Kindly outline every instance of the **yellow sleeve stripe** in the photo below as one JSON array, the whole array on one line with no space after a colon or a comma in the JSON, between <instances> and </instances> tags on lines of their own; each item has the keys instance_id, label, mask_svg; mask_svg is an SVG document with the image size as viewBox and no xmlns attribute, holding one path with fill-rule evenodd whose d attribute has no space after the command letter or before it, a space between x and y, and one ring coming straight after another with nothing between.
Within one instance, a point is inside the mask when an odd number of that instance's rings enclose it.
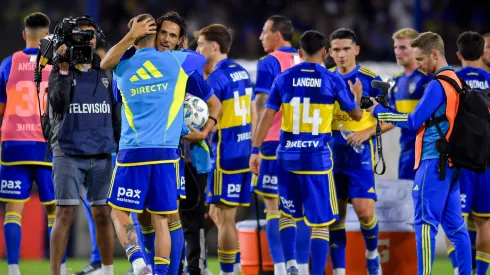
<instances>
[{"instance_id":1,"label":"yellow sleeve stripe","mask_svg":"<svg viewBox=\"0 0 490 275\"><path fill-rule=\"evenodd\" d=\"M186 91L186 87L188 76L182 68L176 57L172 54L175 59L179 65L179 72L177 80L174 91L174 97L170 108L166 130L168 130L180 112L183 105L184 100Z\"/></svg>"},{"instance_id":2,"label":"yellow sleeve stripe","mask_svg":"<svg viewBox=\"0 0 490 275\"><path fill-rule=\"evenodd\" d=\"M368 69L364 67L362 67L359 69L359 73L360 72L364 74L372 77L375 78L379 75L375 73Z\"/></svg>"},{"instance_id":3,"label":"yellow sleeve stripe","mask_svg":"<svg viewBox=\"0 0 490 275\"><path fill-rule=\"evenodd\" d=\"M397 78L402 76L404 72L401 72L395 75L394 74L394 78Z\"/></svg>"}]
</instances>

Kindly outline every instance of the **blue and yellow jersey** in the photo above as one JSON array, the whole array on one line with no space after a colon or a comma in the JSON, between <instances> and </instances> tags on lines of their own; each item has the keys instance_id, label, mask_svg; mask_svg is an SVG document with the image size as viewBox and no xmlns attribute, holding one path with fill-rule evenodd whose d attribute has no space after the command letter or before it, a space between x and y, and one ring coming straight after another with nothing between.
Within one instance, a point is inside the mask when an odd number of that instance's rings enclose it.
<instances>
[{"instance_id":1,"label":"blue and yellow jersey","mask_svg":"<svg viewBox=\"0 0 490 275\"><path fill-rule=\"evenodd\" d=\"M352 131L363 131L376 125L376 120L369 112L364 112L363 116L359 122L355 121L344 111L340 107L336 102L334 112L334 118L332 128L334 131L334 138L337 138L336 131L340 139L345 141L342 137L339 132L340 125ZM340 74L336 67L328 69L344 80L346 87L349 88L348 81L355 83L357 78L361 81L363 89L363 96L375 97L381 95L381 89L372 88L371 81L375 79L381 81L381 78L375 73L366 68L361 66L358 64L353 70L347 74Z\"/></svg>"},{"instance_id":2,"label":"blue and yellow jersey","mask_svg":"<svg viewBox=\"0 0 490 275\"><path fill-rule=\"evenodd\" d=\"M179 51L171 51L159 52L153 48L138 49L131 58L121 61L114 71L115 76L123 104L122 111L122 128L118 158L118 164L134 164L161 163L171 161L177 161L179 157L178 148L183 122L183 103L186 90L186 86L189 75L205 64L205 59L202 55L186 53Z\"/></svg>"},{"instance_id":3,"label":"blue and yellow jersey","mask_svg":"<svg viewBox=\"0 0 490 275\"><path fill-rule=\"evenodd\" d=\"M459 77L465 81L473 90L480 91L486 91L490 89L490 73L488 73L482 69L478 68L470 67L465 67L456 72L456 73Z\"/></svg>"},{"instance_id":4,"label":"blue and yellow jersey","mask_svg":"<svg viewBox=\"0 0 490 275\"><path fill-rule=\"evenodd\" d=\"M340 78L320 65L306 62L295 66L287 70L275 79L270 96L265 107L278 111L282 106L282 121L280 143L278 151L278 161L284 169L299 173L310 173L317 174L326 173L332 169L332 163L331 152L328 143L332 135L332 123L336 101L341 110L348 111L357 108L353 96Z\"/></svg>"},{"instance_id":5,"label":"blue and yellow jersey","mask_svg":"<svg viewBox=\"0 0 490 275\"><path fill-rule=\"evenodd\" d=\"M34 141L23 141L7 140L2 142L1 147L1 161L2 165L25 165L29 164L51 166L51 158L45 163L46 149L46 142ZM7 103L7 83L9 80L11 74L12 68L13 55L12 55L3 60L0 66L0 103ZM15 72L17 70L22 71L34 69L36 57L38 52L38 48L26 48L21 51L30 56L32 62L23 66L25 67L14 68ZM27 83L30 85L20 85L23 92L28 95L37 93L34 81ZM36 106L33 101L26 101L24 106L34 109L34 112L39 112L37 104ZM43 82L41 82L41 89L46 88L48 79L43 78Z\"/></svg>"},{"instance_id":6,"label":"blue and yellow jersey","mask_svg":"<svg viewBox=\"0 0 490 275\"><path fill-rule=\"evenodd\" d=\"M389 93L391 107L402 113L412 113L424 93L425 85L434 77L431 75L427 75L419 70L416 70L409 75L408 75L403 72L397 75L393 78L394 84ZM401 133L400 142L402 149L408 146L413 149L417 132L402 128Z\"/></svg>"},{"instance_id":7,"label":"blue and yellow jersey","mask_svg":"<svg viewBox=\"0 0 490 275\"><path fill-rule=\"evenodd\" d=\"M218 129L217 133L213 135L212 140L213 151L216 158L215 161L216 169L223 173L231 174L236 173L241 173L249 171L249 160L251 148L251 104L254 99L252 84L249 74L241 65L229 59L225 59L216 64L216 69L208 76L207 81L222 104L222 112L218 124Z\"/></svg>"}]
</instances>

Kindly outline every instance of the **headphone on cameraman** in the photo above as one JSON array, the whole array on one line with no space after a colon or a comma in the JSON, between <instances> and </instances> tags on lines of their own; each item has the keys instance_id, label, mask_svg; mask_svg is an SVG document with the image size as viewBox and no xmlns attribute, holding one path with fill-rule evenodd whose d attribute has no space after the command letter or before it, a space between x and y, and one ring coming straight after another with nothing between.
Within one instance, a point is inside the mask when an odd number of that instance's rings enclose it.
<instances>
[{"instance_id":1,"label":"headphone on cameraman","mask_svg":"<svg viewBox=\"0 0 490 275\"><path fill-rule=\"evenodd\" d=\"M79 26L82 25L87 25L92 26L96 29L95 33L96 37L96 41L97 49L107 47L108 45L107 39L102 30L98 25L90 16L91 15L84 15L86 16L78 17L76 21Z\"/></svg>"}]
</instances>

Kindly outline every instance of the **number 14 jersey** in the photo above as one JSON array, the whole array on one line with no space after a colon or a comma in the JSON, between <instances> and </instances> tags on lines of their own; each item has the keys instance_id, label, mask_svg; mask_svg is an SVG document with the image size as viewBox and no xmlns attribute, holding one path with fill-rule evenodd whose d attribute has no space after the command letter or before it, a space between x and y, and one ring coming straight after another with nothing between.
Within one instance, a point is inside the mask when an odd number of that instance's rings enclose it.
<instances>
[{"instance_id":1,"label":"number 14 jersey","mask_svg":"<svg viewBox=\"0 0 490 275\"><path fill-rule=\"evenodd\" d=\"M222 106L222 112L219 120L217 133L212 138L212 147L215 154L215 167L219 172L227 174L243 173L250 171L249 166L249 160L251 148L251 106L253 99L253 89L249 74L244 68L237 63L229 59L224 59L216 64L215 70L211 73L207 79L208 84L213 88L215 94L221 102Z\"/></svg>"},{"instance_id":2,"label":"number 14 jersey","mask_svg":"<svg viewBox=\"0 0 490 275\"><path fill-rule=\"evenodd\" d=\"M331 151L327 143L331 137L334 103L338 101L342 110L349 111L356 108L353 94L348 90L343 80L318 64L303 62L285 71L276 78L271 89L271 94L266 104L266 108L278 111L282 106L282 120L280 142L278 150L278 160L283 169L292 172L321 174L330 172L332 165Z\"/></svg>"}]
</instances>

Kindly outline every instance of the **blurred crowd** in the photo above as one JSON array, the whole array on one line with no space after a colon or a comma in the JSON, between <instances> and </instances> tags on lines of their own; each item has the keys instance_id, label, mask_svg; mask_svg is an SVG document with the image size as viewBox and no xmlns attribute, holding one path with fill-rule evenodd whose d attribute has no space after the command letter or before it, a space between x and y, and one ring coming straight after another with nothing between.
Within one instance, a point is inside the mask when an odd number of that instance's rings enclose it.
<instances>
[{"instance_id":1,"label":"blurred crowd","mask_svg":"<svg viewBox=\"0 0 490 275\"><path fill-rule=\"evenodd\" d=\"M394 31L403 27L413 27L418 23L422 31L432 31L441 34L446 44L447 53L456 52L456 43L457 35L466 29L484 33L490 31L490 1L480 0L469 1L453 0L276 0L104 0L75 0L71 1L53 0L4 0L0 18L4 31L3 35L9 39L8 43L3 42L0 48L0 59L23 47L21 34L23 17L33 11L44 11L54 22L68 16L79 16L84 15L92 3L100 8L100 24L111 42L118 41L127 31L127 22L135 15L148 12L157 17L169 10L175 10L185 17L189 25L189 35L203 26L213 23L222 23L231 28L235 36L230 56L233 58L256 59L264 54L258 38L265 18L273 14L283 14L292 19L296 30L295 43L303 31L310 29L316 29L328 35L338 27L352 28L358 35L361 51L359 60L394 61L391 36ZM447 54L449 63L457 63L456 55ZM415 2L420 2L420 10L414 9Z\"/></svg>"}]
</instances>

